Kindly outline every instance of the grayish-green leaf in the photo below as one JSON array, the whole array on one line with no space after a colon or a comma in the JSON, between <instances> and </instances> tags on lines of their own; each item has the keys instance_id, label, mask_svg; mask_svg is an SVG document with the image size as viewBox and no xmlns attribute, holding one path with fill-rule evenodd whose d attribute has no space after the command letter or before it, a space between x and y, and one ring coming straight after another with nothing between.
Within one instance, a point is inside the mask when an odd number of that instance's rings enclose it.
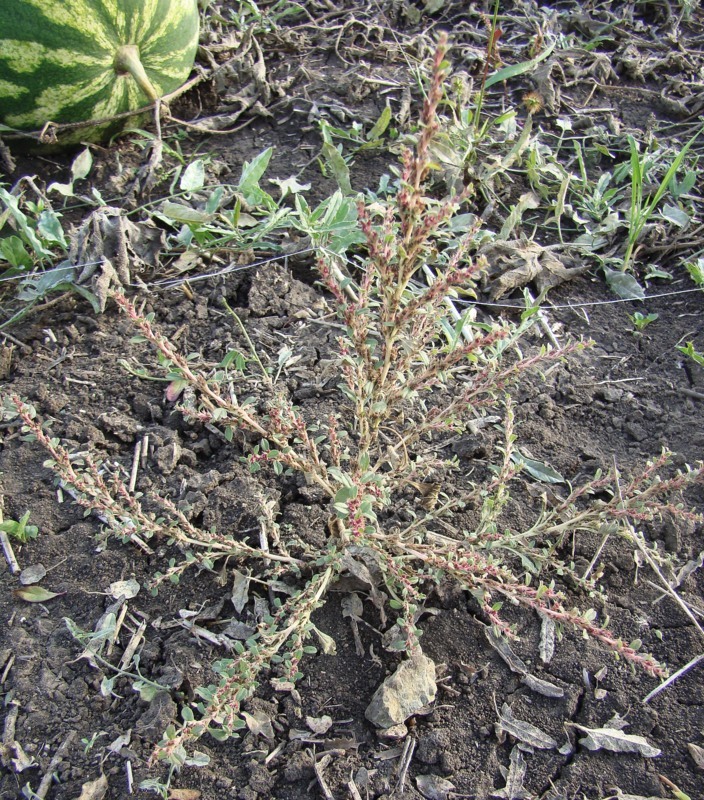
<instances>
[{"instance_id":1,"label":"grayish-green leaf","mask_svg":"<svg viewBox=\"0 0 704 800\"><path fill-rule=\"evenodd\" d=\"M627 734L615 728L604 728L592 729L573 723L573 726L587 735L580 739L580 744L590 750L596 750L603 749L619 753L637 753L644 757L651 758L660 755L661 751L649 744L645 738L637 735Z\"/></svg>"},{"instance_id":2,"label":"grayish-green leaf","mask_svg":"<svg viewBox=\"0 0 704 800\"><path fill-rule=\"evenodd\" d=\"M205 181L205 165L203 159L196 159L187 166L180 179L179 186L182 191L188 192L197 191L203 188Z\"/></svg>"},{"instance_id":3,"label":"grayish-green leaf","mask_svg":"<svg viewBox=\"0 0 704 800\"><path fill-rule=\"evenodd\" d=\"M514 746L510 755L510 765L507 773L505 773L506 783L505 787L491 794L491 797L500 798L504 800L528 800L533 796L524 789L524 782L527 770L527 766L523 754L518 746ZM505 772L504 767L501 772Z\"/></svg>"},{"instance_id":4,"label":"grayish-green leaf","mask_svg":"<svg viewBox=\"0 0 704 800\"><path fill-rule=\"evenodd\" d=\"M538 678L530 673L525 673L520 680L533 691L546 697L561 698L564 696L564 689L548 681Z\"/></svg>"},{"instance_id":5,"label":"grayish-green leaf","mask_svg":"<svg viewBox=\"0 0 704 800\"><path fill-rule=\"evenodd\" d=\"M231 597L231 601L237 613L240 614L244 608L248 600L248 596L250 580L250 576L243 573L238 570L233 570L234 579Z\"/></svg>"},{"instance_id":6,"label":"grayish-green leaf","mask_svg":"<svg viewBox=\"0 0 704 800\"><path fill-rule=\"evenodd\" d=\"M532 724L515 718L511 709L508 704L504 703L500 712L497 727L521 741L537 749L553 749L557 748L557 741Z\"/></svg>"},{"instance_id":7,"label":"grayish-green leaf","mask_svg":"<svg viewBox=\"0 0 704 800\"><path fill-rule=\"evenodd\" d=\"M528 457L524 455L517 450L511 452L511 459L535 479L543 483L556 484L565 482L563 476L551 467L545 463Z\"/></svg>"},{"instance_id":8,"label":"grayish-green leaf","mask_svg":"<svg viewBox=\"0 0 704 800\"><path fill-rule=\"evenodd\" d=\"M349 167L340 153L335 146L325 140L322 145L322 154L325 161L342 191L346 195L351 195L352 191L350 179Z\"/></svg>"},{"instance_id":9,"label":"grayish-green leaf","mask_svg":"<svg viewBox=\"0 0 704 800\"><path fill-rule=\"evenodd\" d=\"M645 298L645 292L633 275L627 273L605 268L605 274L607 283L609 287L615 294L623 299L634 300L641 300Z\"/></svg>"}]
</instances>

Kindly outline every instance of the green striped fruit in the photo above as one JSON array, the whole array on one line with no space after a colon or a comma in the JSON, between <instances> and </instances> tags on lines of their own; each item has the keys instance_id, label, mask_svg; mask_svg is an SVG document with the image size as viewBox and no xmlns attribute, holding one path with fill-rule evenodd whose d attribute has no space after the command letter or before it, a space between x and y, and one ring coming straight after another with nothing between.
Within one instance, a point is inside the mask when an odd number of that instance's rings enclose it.
<instances>
[{"instance_id":1,"label":"green striped fruit","mask_svg":"<svg viewBox=\"0 0 704 800\"><path fill-rule=\"evenodd\" d=\"M198 42L199 24L197 0L0 0L0 123L19 130L41 129L47 122L68 123L100 119L140 108L175 90L185 82L193 66ZM108 128L93 130L90 139L105 135Z\"/></svg>"}]
</instances>

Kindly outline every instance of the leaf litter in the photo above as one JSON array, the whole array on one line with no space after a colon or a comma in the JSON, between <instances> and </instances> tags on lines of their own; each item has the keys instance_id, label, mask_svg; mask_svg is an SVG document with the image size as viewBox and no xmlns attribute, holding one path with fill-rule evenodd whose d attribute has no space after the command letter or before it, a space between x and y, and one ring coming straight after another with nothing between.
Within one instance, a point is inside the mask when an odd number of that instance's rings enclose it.
<instances>
[{"instance_id":1,"label":"leaf litter","mask_svg":"<svg viewBox=\"0 0 704 800\"><path fill-rule=\"evenodd\" d=\"M579 739L579 744L590 750L598 750L603 749L618 753L635 753L647 758L657 757L661 754L661 750L651 745L643 736L628 734L617 728L601 728L595 729L586 727L576 723L567 723L586 735Z\"/></svg>"}]
</instances>

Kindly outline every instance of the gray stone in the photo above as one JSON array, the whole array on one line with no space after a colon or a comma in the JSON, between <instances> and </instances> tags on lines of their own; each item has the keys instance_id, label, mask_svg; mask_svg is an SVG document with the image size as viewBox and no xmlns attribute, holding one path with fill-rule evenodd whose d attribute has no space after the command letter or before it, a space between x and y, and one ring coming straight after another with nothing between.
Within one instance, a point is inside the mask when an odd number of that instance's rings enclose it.
<instances>
[{"instance_id":1,"label":"gray stone","mask_svg":"<svg viewBox=\"0 0 704 800\"><path fill-rule=\"evenodd\" d=\"M437 690L435 678L435 664L431 659L420 653L402 662L394 673L385 680L375 693L365 713L366 718L378 727L386 729L400 724L426 705L434 701Z\"/></svg>"}]
</instances>

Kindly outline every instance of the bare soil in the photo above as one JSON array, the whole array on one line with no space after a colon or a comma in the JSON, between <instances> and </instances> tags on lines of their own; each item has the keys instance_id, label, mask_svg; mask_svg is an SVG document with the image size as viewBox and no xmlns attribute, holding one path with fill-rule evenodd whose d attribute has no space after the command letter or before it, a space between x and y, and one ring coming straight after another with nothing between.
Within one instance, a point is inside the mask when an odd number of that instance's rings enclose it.
<instances>
[{"instance_id":1,"label":"bare soil","mask_svg":"<svg viewBox=\"0 0 704 800\"><path fill-rule=\"evenodd\" d=\"M549 665L538 659L539 621L509 610L521 634L513 649L542 677L565 688L563 699L547 699L530 691L487 644L472 600L449 586L431 598L433 613L422 618L424 652L441 666L442 688L430 712L413 718L414 754L405 784L397 790L398 742L381 741L363 713L375 690L400 661L381 647L376 610L367 602L358 656L352 629L339 611L343 591L333 591L315 624L337 642L337 655L308 657L297 697L274 692L265 677L248 710L261 710L274 721L273 738L245 734L239 742L200 741L211 764L177 774L172 785L204 800L323 797L311 759L329 750L324 776L333 798L351 797L348 782L353 778L363 798L420 798L417 776L436 774L452 782L456 797L501 797L513 742L496 735L497 708L508 702L516 716L539 727L561 743L578 736L571 724L604 728L617 713L662 754L655 758L574 748L566 756L549 749L527 754L526 797L600 800L615 793L664 798L673 796L658 776L664 776L694 799L704 797L704 773L693 759L687 744L704 745L704 685L699 664L646 705L641 701L658 683L566 630ZM101 524L64 497L61 503L39 447L23 443L14 426L6 428L0 453L0 481L6 520L29 511L40 536L14 550L22 568L41 562L49 572L41 585L62 595L46 603L26 604L14 594L20 583L4 564L0 573L0 661L5 727L0 798L19 798L26 783L36 790L59 746L72 734L46 796L54 800L76 800L84 784L106 774L109 798L128 798L127 763L135 782L164 773L146 766L154 744L197 687L214 681L210 663L229 654L195 634L180 611L197 612L195 622L217 634L233 620L256 625L251 602L238 616L231 603L231 583L204 572L152 597L144 589L134 598L110 659L117 664L136 624L147 622L139 670L168 688L147 704L124 678L116 682L113 696L101 696L102 671L90 665L63 620L90 631L114 600L105 593L111 582L133 578L144 584L172 555L165 543L152 556L101 535ZM560 339L587 337L596 343L547 375L528 378L515 396L520 447L574 482L614 463L626 473L668 448L676 453L675 466L695 463L704 453L704 371L674 348L686 339L704 351L704 321L701 292L618 304L599 273L587 273L551 291L546 308L550 327ZM120 362L151 364L146 345L131 342L134 330L112 305L99 317L76 294L46 306L10 332L16 345L1 388L33 402L56 435L131 469L136 444L150 437L135 488L189 502L196 521L256 542L257 515L241 443L228 444L217 433L186 423L163 392L166 384L129 375ZM271 90L259 99L271 116L245 111L241 131L219 138L193 134L181 144L185 152L213 152L233 172L267 146L277 147L269 175L287 177L306 167L320 145L314 114L348 108L352 119L376 119L387 99L398 104L401 94L361 80L372 74L408 83L408 58L419 56L428 28L456 31L453 65L476 75L487 32L478 7L449 2L431 16L418 3L342 4L311 4L305 16L260 37ZM241 336L220 304L223 297L238 311L256 345L274 356L284 344L302 357L281 380L312 418L324 418L335 406L334 375L319 379L337 332L323 321L325 306L310 259L283 259L191 284L192 293L153 284L162 274L144 275L142 288L129 288L184 351L216 364ZM680 608L663 594L626 542L613 536L602 555L611 624L627 641L635 637L673 672L702 652L702 638ZM674 124L680 120L659 99L677 76L690 81L686 67L671 73L600 77L594 95L587 79L562 87L568 98L542 121L568 113L576 94L625 125L644 130L649 116ZM616 44L596 49L615 65L629 46L647 60L672 31L679 6L623 3ZM312 544L326 535L327 511L298 479L268 477L264 486L284 525ZM701 526L664 522L647 534L683 564L704 550ZM511 63L511 46L524 47L534 32L531 17L545 22L550 12L538 4L506 3L504 58ZM469 476L485 469L495 434L487 429L445 444ZM601 7L569 1L556 4L552 25L567 32L575 25L594 30L613 21ZM96 186L109 197L120 169L141 157L127 139L97 155ZM65 180L71 156L19 156L12 183L24 174ZM649 284L649 295L691 287L677 255L654 249L648 260L673 270L674 281ZM352 173L354 187L375 186L389 159L361 154ZM599 542L577 533L568 543L575 564L587 566ZM680 589L693 607L703 608L704 572L696 569ZM678 29L682 40L701 48L704 21L700 10ZM312 164L301 174L322 198L333 187ZM634 334L627 314L639 310L659 315L643 332ZM312 736L305 719L328 714L335 723L324 736ZM203 90L182 113L219 102L215 90ZM517 312L490 304L485 296L478 309L486 317ZM34 765L21 770L15 740ZM527 76L508 91L531 89ZM110 751L107 747L129 731L130 737ZM7 736L9 715L14 714L14 736ZM536 333L527 346L543 344ZM590 605L577 591L575 603Z\"/></svg>"}]
</instances>

